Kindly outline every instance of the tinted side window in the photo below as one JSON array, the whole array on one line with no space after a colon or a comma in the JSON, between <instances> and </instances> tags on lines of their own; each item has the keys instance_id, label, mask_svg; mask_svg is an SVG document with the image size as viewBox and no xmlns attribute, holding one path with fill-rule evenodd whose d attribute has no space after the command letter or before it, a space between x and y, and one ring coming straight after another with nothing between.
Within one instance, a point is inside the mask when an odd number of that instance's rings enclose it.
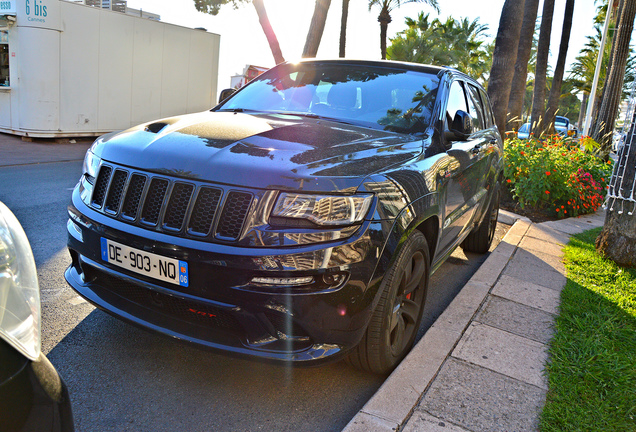
<instances>
[{"instance_id":1,"label":"tinted side window","mask_svg":"<svg viewBox=\"0 0 636 432\"><path fill-rule=\"evenodd\" d=\"M474 130L484 130L484 117L480 99L479 100L478 90L473 86L469 84L466 84L470 113L473 118L473 126Z\"/></svg>"},{"instance_id":2,"label":"tinted side window","mask_svg":"<svg viewBox=\"0 0 636 432\"><path fill-rule=\"evenodd\" d=\"M482 102L483 102L484 114L486 122L486 127L490 127L494 125L495 123L490 104L489 100L485 92L480 90L480 94Z\"/></svg>"},{"instance_id":3,"label":"tinted side window","mask_svg":"<svg viewBox=\"0 0 636 432\"><path fill-rule=\"evenodd\" d=\"M454 118L455 114L458 110L462 110L468 112L464 91L461 84L457 81L453 81L451 85L449 95L447 107L447 122L450 124Z\"/></svg>"}]
</instances>

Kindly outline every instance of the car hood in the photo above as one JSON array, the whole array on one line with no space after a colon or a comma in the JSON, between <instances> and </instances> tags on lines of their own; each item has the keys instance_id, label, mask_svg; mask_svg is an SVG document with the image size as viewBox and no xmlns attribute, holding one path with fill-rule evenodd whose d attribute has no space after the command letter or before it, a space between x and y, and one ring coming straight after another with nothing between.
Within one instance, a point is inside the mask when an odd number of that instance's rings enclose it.
<instances>
[{"instance_id":1,"label":"car hood","mask_svg":"<svg viewBox=\"0 0 636 432\"><path fill-rule=\"evenodd\" d=\"M165 119L135 127L125 131L106 135L97 140L92 151L103 160L147 171L191 179L253 188L306 190L311 191L351 191L359 186L366 176L415 157L422 152L422 137L396 133L320 119L289 115L253 114L226 112L204 112Z\"/></svg>"}]
</instances>

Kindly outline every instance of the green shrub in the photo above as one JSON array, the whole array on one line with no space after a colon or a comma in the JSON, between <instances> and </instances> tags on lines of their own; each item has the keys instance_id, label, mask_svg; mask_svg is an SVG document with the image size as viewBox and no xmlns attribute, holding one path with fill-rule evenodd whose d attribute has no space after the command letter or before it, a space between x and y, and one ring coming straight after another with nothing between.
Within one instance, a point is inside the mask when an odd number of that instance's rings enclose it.
<instances>
[{"instance_id":1,"label":"green shrub","mask_svg":"<svg viewBox=\"0 0 636 432\"><path fill-rule=\"evenodd\" d=\"M531 207L556 217L561 218L594 212L603 204L612 171L612 161L605 162L594 155L592 151L580 148L591 149L596 147L589 136L579 140L564 139L556 134L540 140L536 139L522 140L515 138L507 139L505 143L505 161L504 174L508 188L514 198L523 208Z\"/></svg>"}]
</instances>

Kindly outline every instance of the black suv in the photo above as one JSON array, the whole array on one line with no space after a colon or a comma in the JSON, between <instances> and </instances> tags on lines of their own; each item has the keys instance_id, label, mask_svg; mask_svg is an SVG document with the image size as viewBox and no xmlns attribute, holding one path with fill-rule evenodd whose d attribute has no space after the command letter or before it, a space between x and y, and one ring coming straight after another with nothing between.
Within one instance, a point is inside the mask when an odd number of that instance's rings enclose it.
<instances>
[{"instance_id":1,"label":"black suv","mask_svg":"<svg viewBox=\"0 0 636 432\"><path fill-rule=\"evenodd\" d=\"M357 367L383 374L393 369L411 348L421 319L429 277L458 245L469 251L486 252L492 240L498 212L498 193L502 170L502 145L486 94L477 82L453 69L403 63L340 60L282 64L271 69L208 112L163 119L99 138L87 153L82 176L73 193L67 226L72 263L65 273L67 282L84 298L118 318L182 340L232 353L301 364L315 364L346 356Z\"/></svg>"}]
</instances>

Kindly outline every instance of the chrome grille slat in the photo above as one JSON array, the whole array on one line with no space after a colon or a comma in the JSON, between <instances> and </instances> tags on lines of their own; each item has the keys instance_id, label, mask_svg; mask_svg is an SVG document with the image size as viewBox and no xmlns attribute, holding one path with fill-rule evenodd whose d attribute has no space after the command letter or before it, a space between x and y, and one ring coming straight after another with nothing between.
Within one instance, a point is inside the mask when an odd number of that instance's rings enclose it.
<instances>
[{"instance_id":1,"label":"chrome grille slat","mask_svg":"<svg viewBox=\"0 0 636 432\"><path fill-rule=\"evenodd\" d=\"M225 242L238 240L255 195L249 191L228 190L221 186L211 186L201 182L184 180L132 170L124 167L104 164L99 170L90 204L92 208L101 213L131 225L180 237L194 238L210 242L217 240Z\"/></svg>"}]
</instances>

